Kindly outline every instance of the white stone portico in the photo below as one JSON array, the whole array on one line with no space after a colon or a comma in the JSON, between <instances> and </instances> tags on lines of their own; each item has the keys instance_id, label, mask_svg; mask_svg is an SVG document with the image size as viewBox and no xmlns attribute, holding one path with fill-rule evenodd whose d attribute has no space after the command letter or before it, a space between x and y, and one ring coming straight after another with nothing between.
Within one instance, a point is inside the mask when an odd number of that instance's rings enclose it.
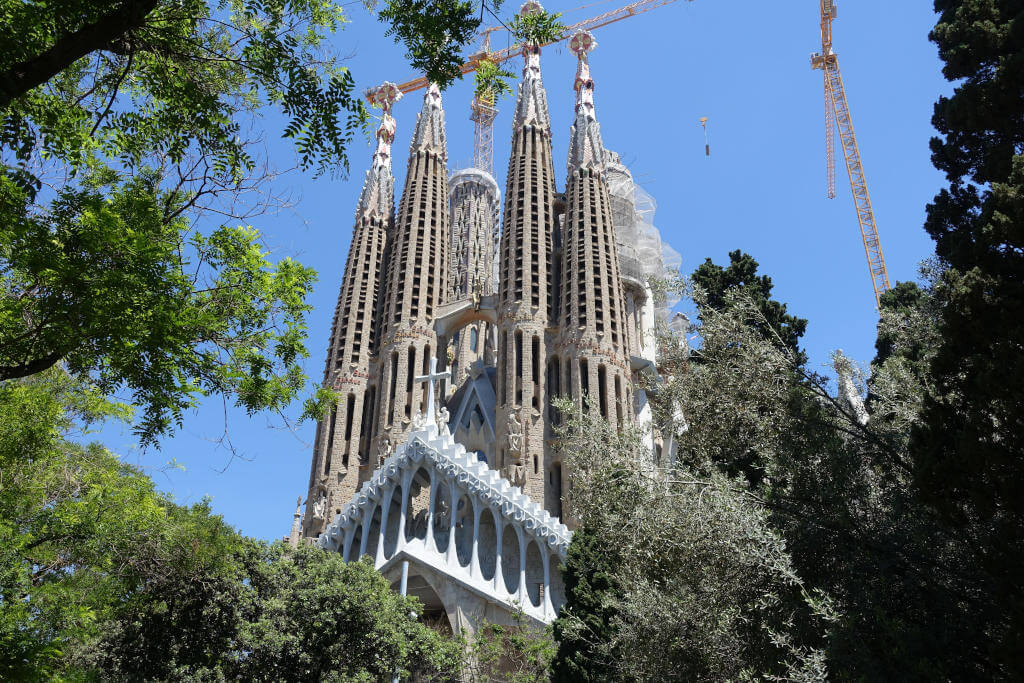
<instances>
[{"instance_id":1,"label":"white stone portico","mask_svg":"<svg viewBox=\"0 0 1024 683\"><path fill-rule=\"evenodd\" d=\"M342 553L347 562L369 555L377 569L390 578L402 561L410 561L410 571L432 587L454 631L473 630L478 617L500 622L519 612L540 623L552 622L565 598L560 569L572 535L567 527L452 438L446 423L419 417L407 440L379 467L318 538L320 547Z\"/></svg>"}]
</instances>

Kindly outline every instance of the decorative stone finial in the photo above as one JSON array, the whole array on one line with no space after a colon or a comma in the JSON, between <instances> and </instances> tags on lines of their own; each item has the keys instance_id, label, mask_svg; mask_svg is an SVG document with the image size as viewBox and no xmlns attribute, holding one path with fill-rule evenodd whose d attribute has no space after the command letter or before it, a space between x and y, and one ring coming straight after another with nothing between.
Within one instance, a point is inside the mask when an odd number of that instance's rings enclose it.
<instances>
[{"instance_id":1,"label":"decorative stone finial","mask_svg":"<svg viewBox=\"0 0 1024 683\"><path fill-rule=\"evenodd\" d=\"M584 30L579 30L570 38L569 45L570 50L580 58L592 51L597 47L597 42L592 33Z\"/></svg>"},{"instance_id":2,"label":"decorative stone finial","mask_svg":"<svg viewBox=\"0 0 1024 683\"><path fill-rule=\"evenodd\" d=\"M521 5L518 14L521 16L527 16L540 13L544 11L542 4L533 0L528 0Z\"/></svg>"},{"instance_id":3,"label":"decorative stone finial","mask_svg":"<svg viewBox=\"0 0 1024 683\"><path fill-rule=\"evenodd\" d=\"M386 114L390 114L392 108L395 103L403 97L403 93L399 89L397 85L391 82L386 82L373 88L367 89L365 96L368 102L373 106L381 108Z\"/></svg>"},{"instance_id":4,"label":"decorative stone finial","mask_svg":"<svg viewBox=\"0 0 1024 683\"><path fill-rule=\"evenodd\" d=\"M576 94L576 116L571 133L568 166L569 172L573 173L576 169L602 170L604 163L604 151L594 106L594 82L590 74L588 54L596 48L597 42L588 31L580 31L572 36L568 47L579 57L574 87Z\"/></svg>"}]
</instances>

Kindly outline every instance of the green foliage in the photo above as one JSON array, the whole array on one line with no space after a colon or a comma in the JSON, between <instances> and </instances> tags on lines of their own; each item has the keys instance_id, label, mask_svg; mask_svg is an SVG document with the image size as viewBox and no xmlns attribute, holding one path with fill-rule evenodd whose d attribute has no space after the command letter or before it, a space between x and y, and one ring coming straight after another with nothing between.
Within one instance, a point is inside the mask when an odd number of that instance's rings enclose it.
<instances>
[{"instance_id":1,"label":"green foliage","mask_svg":"<svg viewBox=\"0 0 1024 683\"><path fill-rule=\"evenodd\" d=\"M801 363L806 361L806 355L798 348L799 339L806 330L807 320L787 314L786 305L770 298L773 286L770 276L757 274L758 263L753 257L738 250L729 253L730 263L726 268L716 265L709 258L692 274L692 282L706 293L703 305L721 311L727 304L726 293L739 290L756 301L761 316L749 322L759 330L764 338L784 345L801 359Z\"/></svg>"},{"instance_id":2,"label":"green foliage","mask_svg":"<svg viewBox=\"0 0 1024 683\"><path fill-rule=\"evenodd\" d=\"M527 624L520 612L512 625L503 625L484 622L478 625L477 630L468 641L462 679L476 683L538 683L548 680L551 661L555 650L550 629L540 629L535 625Z\"/></svg>"},{"instance_id":3,"label":"green foliage","mask_svg":"<svg viewBox=\"0 0 1024 683\"><path fill-rule=\"evenodd\" d=\"M291 260L270 263L254 229L221 227L206 235L190 231L185 218L166 218L166 195L157 189L155 176L145 173L122 184L90 185L77 190L65 189L45 215L22 212L16 200L25 198L7 179L0 180L0 212L18 218L0 226L0 261L4 266L0 305L0 379L26 376L62 361L73 375L91 378L102 392L130 391L141 412L137 432L146 444L181 422L183 411L205 393L231 394L249 412L283 408L306 384L300 363L307 353L304 343L308 305L304 299L314 280L313 272Z\"/></svg>"},{"instance_id":4,"label":"green foliage","mask_svg":"<svg viewBox=\"0 0 1024 683\"><path fill-rule=\"evenodd\" d=\"M563 575L567 600L553 626L553 634L559 646L552 664L551 680L558 683L613 680L614 663L618 658L615 652L605 652L605 643L611 643L616 635L615 618L618 613L617 605L621 595L615 572L621 565L621 561L614 549L607 546L601 536L589 527L582 527L575 530L565 563Z\"/></svg>"},{"instance_id":5,"label":"green foliage","mask_svg":"<svg viewBox=\"0 0 1024 683\"><path fill-rule=\"evenodd\" d=\"M281 134L294 139L300 166L322 172L347 166L346 148L367 117L348 71L339 66L324 42L346 22L338 6L318 0L243 2L132 0L114 4L84 0L56 0L28 5L16 1L0 4L5 29L20 37L0 48L0 151L0 380L30 376L58 363L106 393L125 392L140 406L136 430L145 445L179 425L183 412L203 395L222 394L249 411L282 409L304 390L306 296L314 280L313 272L290 260L269 262L257 231L244 225L269 199L262 185L268 176L247 135L267 106L279 108L289 119ZM321 389L305 405L304 417L318 416L334 396ZM208 220L224 216L225 225Z\"/></svg>"},{"instance_id":6,"label":"green foliage","mask_svg":"<svg viewBox=\"0 0 1024 683\"><path fill-rule=\"evenodd\" d=\"M504 95L511 93L512 88L508 80L517 78L514 73L504 70L495 62L484 58L479 64L474 74L474 94L479 98L492 105Z\"/></svg>"},{"instance_id":7,"label":"green foliage","mask_svg":"<svg viewBox=\"0 0 1024 683\"><path fill-rule=\"evenodd\" d=\"M124 407L105 403L93 389L54 369L30 379L0 383L0 677L7 679L220 680L380 680L401 671L403 676L452 678L462 667L461 646L408 616L422 609L416 599L397 596L383 577L368 564L345 564L339 556L308 545L293 551L282 544L267 545L241 536L211 512L208 501L184 508L155 491L151 480L99 446L80 447L64 438L78 423L124 413Z\"/></svg>"},{"instance_id":8,"label":"green foliage","mask_svg":"<svg viewBox=\"0 0 1024 683\"><path fill-rule=\"evenodd\" d=\"M778 676L820 681L825 675L824 656L819 647L825 620L834 619L828 600L806 588L795 572L781 537L769 527L766 509L742 487L717 472L678 467L657 471L638 430L619 431L565 400L558 405L567 417L559 448L572 476L571 512L584 532L574 536L566 604L555 624L560 649L552 668L557 680L742 680Z\"/></svg>"},{"instance_id":9,"label":"green foliage","mask_svg":"<svg viewBox=\"0 0 1024 683\"><path fill-rule=\"evenodd\" d=\"M934 389L925 399L921 421L913 427L913 474L922 498L939 511L955 536L976 548L978 575L970 590L978 599L975 609L984 619L972 646L985 653L985 674L1017 678L1024 676L1020 645L1024 640L1024 587L1014 579L1024 561L1024 503L1019 493L1024 484L1024 444L1019 436L1024 432L1024 359L1020 351L1024 343L1024 17L1024 9L1017 0L938 0L934 6L941 15L931 35L945 64L943 74L957 85L949 97L939 97L932 122L941 136L931 140L933 164L946 174L949 184L928 207L926 228L936 242L936 254L949 265L936 289L942 302L941 341L929 365Z\"/></svg>"},{"instance_id":10,"label":"green foliage","mask_svg":"<svg viewBox=\"0 0 1024 683\"><path fill-rule=\"evenodd\" d=\"M551 13L541 10L523 14L518 12L508 25L517 43L535 46L541 46L557 41L564 33L568 26L559 21L561 13Z\"/></svg>"},{"instance_id":11,"label":"green foliage","mask_svg":"<svg viewBox=\"0 0 1024 683\"><path fill-rule=\"evenodd\" d=\"M396 42L401 42L407 49L406 57L414 69L424 72L430 82L437 84L442 90L446 88L462 75L459 67L463 62L460 49L473 39L481 22L475 15L474 4L468 0L388 0L386 7L379 14L380 19L389 25L387 36L394 36Z\"/></svg>"},{"instance_id":12,"label":"green foliage","mask_svg":"<svg viewBox=\"0 0 1024 683\"><path fill-rule=\"evenodd\" d=\"M940 273L927 264L922 284L900 286L884 300L879 329L879 353L867 384L871 421L862 425L849 405L829 393L829 379L807 370L789 346L766 339L763 330L771 328L758 299L739 291L727 292L722 308L706 306L699 292L694 298L701 311L700 346L691 353L699 362L688 363L669 347L662 373L672 379L655 399L683 412L689 429L678 435L680 464L702 477L720 470L734 473L739 454L757 453L757 468L747 471L742 485L765 512L770 526L783 536L794 570L811 596L812 587L830 596L838 613L830 624L825 646L831 676L857 680L973 680L1004 676L1011 668L992 655L1001 648L1000 617L1013 608L996 603L1000 595L977 554L977 537L949 524L929 502L929 492L918 488L910 436L925 417L924 407L935 386L929 370L945 314Z\"/></svg>"}]
</instances>

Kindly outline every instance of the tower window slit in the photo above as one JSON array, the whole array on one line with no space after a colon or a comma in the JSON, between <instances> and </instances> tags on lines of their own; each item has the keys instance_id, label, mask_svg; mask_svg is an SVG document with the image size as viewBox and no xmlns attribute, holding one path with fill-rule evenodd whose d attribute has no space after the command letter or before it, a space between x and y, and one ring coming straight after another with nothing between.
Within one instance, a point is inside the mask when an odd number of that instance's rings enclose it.
<instances>
[{"instance_id":1,"label":"tower window slit","mask_svg":"<svg viewBox=\"0 0 1024 683\"><path fill-rule=\"evenodd\" d=\"M598 372L598 383L599 399L600 413L603 419L607 419L608 415L606 372L606 367L603 365L599 365Z\"/></svg>"},{"instance_id":2,"label":"tower window slit","mask_svg":"<svg viewBox=\"0 0 1024 683\"><path fill-rule=\"evenodd\" d=\"M351 440L354 417L355 397L353 393L349 393L346 398L347 403L345 421L345 445L343 453L343 465L347 468L349 461L349 455L352 447Z\"/></svg>"},{"instance_id":3,"label":"tower window slit","mask_svg":"<svg viewBox=\"0 0 1024 683\"><path fill-rule=\"evenodd\" d=\"M325 475L329 473L331 462L331 455L332 455L337 413L337 407L336 405L332 407L330 422L329 433L323 472Z\"/></svg>"},{"instance_id":4,"label":"tower window slit","mask_svg":"<svg viewBox=\"0 0 1024 683\"><path fill-rule=\"evenodd\" d=\"M415 363L415 348L410 346L407 353L407 364L406 399L404 408L406 418L411 417L411 409L412 409Z\"/></svg>"},{"instance_id":5,"label":"tower window slit","mask_svg":"<svg viewBox=\"0 0 1024 683\"><path fill-rule=\"evenodd\" d=\"M515 331L515 366L516 370L515 379L516 383L515 390L515 403L518 407L522 405L522 395L523 361L523 340L522 331Z\"/></svg>"},{"instance_id":6,"label":"tower window slit","mask_svg":"<svg viewBox=\"0 0 1024 683\"><path fill-rule=\"evenodd\" d=\"M393 351L392 356L389 396L388 422L388 426L392 425L394 421L395 402L396 398L397 386L398 360L398 353Z\"/></svg>"},{"instance_id":7,"label":"tower window slit","mask_svg":"<svg viewBox=\"0 0 1024 683\"><path fill-rule=\"evenodd\" d=\"M580 359L579 364L580 385L581 397L589 397L589 380L588 363L586 359Z\"/></svg>"},{"instance_id":8,"label":"tower window slit","mask_svg":"<svg viewBox=\"0 0 1024 683\"><path fill-rule=\"evenodd\" d=\"M533 392L532 402L534 409L539 410L540 406L540 389L541 385L540 381L540 341L539 336L534 335L532 341L532 346L531 350L532 356L532 370Z\"/></svg>"}]
</instances>

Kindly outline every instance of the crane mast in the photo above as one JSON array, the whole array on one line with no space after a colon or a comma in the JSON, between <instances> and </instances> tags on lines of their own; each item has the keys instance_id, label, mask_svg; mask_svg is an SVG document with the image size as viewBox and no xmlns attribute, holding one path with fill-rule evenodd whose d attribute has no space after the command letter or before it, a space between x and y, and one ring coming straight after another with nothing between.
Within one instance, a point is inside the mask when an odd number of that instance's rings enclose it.
<instances>
[{"instance_id":1,"label":"crane mast","mask_svg":"<svg viewBox=\"0 0 1024 683\"><path fill-rule=\"evenodd\" d=\"M834 133L838 128L854 201L872 281L876 304L880 308L880 295L890 288L888 276L860 154L843 82L837 59L832 46L832 22L836 16L836 4L834 0L820 0L822 51L811 56L812 69L822 69L824 80L826 135L826 167L829 198L835 198L835 186Z\"/></svg>"}]
</instances>

